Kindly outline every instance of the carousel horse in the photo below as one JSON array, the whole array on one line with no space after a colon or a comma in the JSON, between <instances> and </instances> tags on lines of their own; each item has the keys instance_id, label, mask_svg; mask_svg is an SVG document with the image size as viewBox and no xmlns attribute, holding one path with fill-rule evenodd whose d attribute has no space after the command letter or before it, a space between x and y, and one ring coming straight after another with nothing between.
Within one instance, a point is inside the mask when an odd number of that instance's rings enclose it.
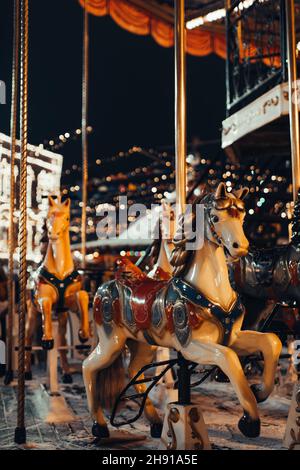
<instances>
[{"instance_id":1,"label":"carousel horse","mask_svg":"<svg viewBox=\"0 0 300 470\"><path fill-rule=\"evenodd\" d=\"M204 208L204 244L194 250L187 250L186 242L191 239L189 233L185 239L174 237L175 247L171 261L175 267L174 278L158 281L145 277L133 282L121 276L99 288L94 300L94 315L99 341L98 345L83 363L83 374L89 409L94 422L92 432L96 437L105 437L109 435L102 408L111 406L123 386L124 370L121 354L127 342L135 343L135 351L129 365L129 375L133 376L145 365L152 361L152 345L176 349L186 360L205 365L216 365L228 376L244 411L239 423L240 432L249 437L257 437L261 431L257 403L267 399L274 387L274 377L282 344L275 334L241 330L244 314L244 308L237 293L231 288L226 260L226 253L235 259L247 254L248 242L242 229L245 212L243 199L249 190L242 189L234 193L227 193L225 184L221 183L214 194L207 195L200 201ZM264 358L264 371L261 384L249 385L245 376L238 356L253 354L260 351ZM145 413L151 424L152 435L159 435L162 424L157 411L148 396L145 408ZM147 385L140 383L135 385L138 392L144 392ZM193 205L194 211L200 200L196 200Z\"/></svg>"},{"instance_id":2,"label":"carousel horse","mask_svg":"<svg viewBox=\"0 0 300 470\"><path fill-rule=\"evenodd\" d=\"M299 223L300 201L299 197L295 204L293 221L292 222L292 233L291 242L285 245L274 247L271 249L253 249L249 251L248 255L240 259L239 262L230 266L230 275L234 286L243 297L244 302L251 310L251 314L245 316L246 326L257 329L268 317L273 311L276 305L280 304L300 308L300 230ZM300 333L296 320L292 328L296 333Z\"/></svg>"},{"instance_id":3,"label":"carousel horse","mask_svg":"<svg viewBox=\"0 0 300 470\"><path fill-rule=\"evenodd\" d=\"M31 291L31 306L28 310L28 316L26 324L26 344L27 348L26 359L26 378L31 378L30 363L31 354L30 349L38 312L42 315L43 327L42 347L46 350L52 349L54 344L52 333L52 325L53 313L57 315L59 328L60 346L66 346L67 311L71 310L75 312L79 311L81 319L81 327L78 333L79 340L83 343L89 339L88 293L82 289L82 277L74 267L70 244L69 228L70 222L70 198L61 203L61 200L56 201L49 195L49 209L46 223L49 242L47 248L45 257L43 262L31 277L29 284ZM64 374L69 374L69 366L67 360L66 351L62 350L60 353L62 370Z\"/></svg>"}]
</instances>

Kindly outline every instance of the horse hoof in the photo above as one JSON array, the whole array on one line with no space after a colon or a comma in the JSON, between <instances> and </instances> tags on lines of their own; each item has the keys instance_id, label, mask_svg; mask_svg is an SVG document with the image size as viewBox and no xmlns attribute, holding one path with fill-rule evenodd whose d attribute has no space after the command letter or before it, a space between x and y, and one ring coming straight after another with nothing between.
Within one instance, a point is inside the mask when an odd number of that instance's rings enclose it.
<instances>
[{"instance_id":1,"label":"horse hoof","mask_svg":"<svg viewBox=\"0 0 300 470\"><path fill-rule=\"evenodd\" d=\"M105 425L100 425L95 421L93 424L92 429L92 433L94 437L99 438L108 438L109 436L109 431L107 426Z\"/></svg>"},{"instance_id":2,"label":"horse hoof","mask_svg":"<svg viewBox=\"0 0 300 470\"><path fill-rule=\"evenodd\" d=\"M79 340L82 344L86 343L89 339L89 336L84 336L82 330L79 330L78 332L78 336Z\"/></svg>"},{"instance_id":3,"label":"horse hoof","mask_svg":"<svg viewBox=\"0 0 300 470\"><path fill-rule=\"evenodd\" d=\"M250 387L256 399L257 403L260 403L265 401L268 397L266 396L265 395L263 391L263 386L260 384L252 384L251 387Z\"/></svg>"},{"instance_id":4,"label":"horse hoof","mask_svg":"<svg viewBox=\"0 0 300 470\"><path fill-rule=\"evenodd\" d=\"M162 433L163 426L162 423L154 423L150 425L150 433L152 438L160 438Z\"/></svg>"},{"instance_id":5,"label":"horse hoof","mask_svg":"<svg viewBox=\"0 0 300 470\"><path fill-rule=\"evenodd\" d=\"M259 419L255 420L252 419L246 411L243 416L239 421L238 425L239 429L244 436L251 438L255 438L259 436L260 434L260 421Z\"/></svg>"},{"instance_id":6,"label":"horse hoof","mask_svg":"<svg viewBox=\"0 0 300 470\"><path fill-rule=\"evenodd\" d=\"M62 382L65 384L69 384L73 383L73 379L71 375L72 374L64 373L62 376Z\"/></svg>"},{"instance_id":7,"label":"horse hoof","mask_svg":"<svg viewBox=\"0 0 300 470\"><path fill-rule=\"evenodd\" d=\"M54 340L52 339L48 340L42 340L41 344L43 349L45 350L49 350L53 349L54 345Z\"/></svg>"},{"instance_id":8,"label":"horse hoof","mask_svg":"<svg viewBox=\"0 0 300 470\"><path fill-rule=\"evenodd\" d=\"M228 377L221 369L217 369L217 370L214 376L214 380L219 383L229 383L230 381Z\"/></svg>"},{"instance_id":9,"label":"horse hoof","mask_svg":"<svg viewBox=\"0 0 300 470\"><path fill-rule=\"evenodd\" d=\"M32 371L29 371L25 372L25 380L28 381L32 380Z\"/></svg>"}]
</instances>

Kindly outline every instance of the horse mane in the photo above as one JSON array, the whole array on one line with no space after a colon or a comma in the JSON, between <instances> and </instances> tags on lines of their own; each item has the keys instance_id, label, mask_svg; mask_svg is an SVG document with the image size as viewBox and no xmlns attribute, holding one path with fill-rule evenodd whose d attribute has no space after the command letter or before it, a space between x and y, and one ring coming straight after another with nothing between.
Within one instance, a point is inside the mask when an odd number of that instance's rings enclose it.
<instances>
[{"instance_id":1,"label":"horse mane","mask_svg":"<svg viewBox=\"0 0 300 470\"><path fill-rule=\"evenodd\" d=\"M135 263L142 271L145 267L145 266L150 264L154 266L158 259L159 254L162 240L161 220L160 217L157 223L158 225L158 238L154 240L150 246L147 249L144 255L138 259L139 260ZM156 229L155 232L156 234Z\"/></svg>"},{"instance_id":2,"label":"horse mane","mask_svg":"<svg viewBox=\"0 0 300 470\"><path fill-rule=\"evenodd\" d=\"M195 198L195 199L192 203L191 222L188 228L192 230L187 232L184 226L185 219L184 214L181 215L178 222L178 227L175 235L173 240L174 248L170 260L171 265L175 268L173 273L174 277L182 277L185 273L189 267L194 255L195 250L187 250L186 246L187 242L191 242L192 240L190 234L195 232L196 209L197 205L201 203L205 199L211 196L212 193L206 192Z\"/></svg>"},{"instance_id":3,"label":"horse mane","mask_svg":"<svg viewBox=\"0 0 300 470\"><path fill-rule=\"evenodd\" d=\"M136 261L136 266L143 270L145 266L151 264L152 268L154 266L158 259L162 241L162 232L161 225L162 221L160 216L157 225L158 223L158 230L159 236L152 243L147 249L144 255ZM200 185L199 181L197 181L190 190L187 195L187 202L192 203L192 207L196 207L196 204L199 204L201 200L203 200L205 196L212 193L212 188L207 185L202 186L201 190L201 194L195 197L194 192ZM174 252L178 249L175 247L172 254L171 261L174 253L174 258L175 260L176 256ZM179 275L181 272L178 266L170 261L172 265L178 267ZM194 253L189 251L188 253L192 255ZM175 269L175 276L178 269ZM174 238L176 241L176 234Z\"/></svg>"}]
</instances>

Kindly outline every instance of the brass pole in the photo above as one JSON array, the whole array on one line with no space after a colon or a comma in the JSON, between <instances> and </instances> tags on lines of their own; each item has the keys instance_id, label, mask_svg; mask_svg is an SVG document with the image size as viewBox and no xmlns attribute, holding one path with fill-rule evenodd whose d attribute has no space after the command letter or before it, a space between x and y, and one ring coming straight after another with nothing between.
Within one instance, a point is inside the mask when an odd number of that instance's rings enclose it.
<instances>
[{"instance_id":1,"label":"brass pole","mask_svg":"<svg viewBox=\"0 0 300 470\"><path fill-rule=\"evenodd\" d=\"M82 83L82 209L81 232L81 243L82 265L82 269L86 269L86 232L87 222L86 224L87 216L86 217L87 210L87 196L88 174L88 138L87 131L88 109L88 75L89 59L88 55L89 47L89 34L88 13L85 5L84 11L83 30L83 60Z\"/></svg>"},{"instance_id":2,"label":"brass pole","mask_svg":"<svg viewBox=\"0 0 300 470\"><path fill-rule=\"evenodd\" d=\"M19 0L14 0L14 11L13 26L14 30L13 43L12 74L11 116L10 121L11 148L10 171L10 206L9 219L8 242L9 249L8 258L8 311L7 346L7 369L4 382L7 386L13 380L13 369L12 365L13 351L13 318L15 310L14 268L15 235L14 224L15 196L15 177L14 173L15 167L16 140L17 122L18 79L19 53L20 5Z\"/></svg>"},{"instance_id":3,"label":"brass pole","mask_svg":"<svg viewBox=\"0 0 300 470\"><path fill-rule=\"evenodd\" d=\"M295 4L294 0L286 0L286 18L287 40L287 51L288 73L289 97L289 109L290 129L291 151L292 170L293 190L293 198L296 202L298 191L300 188L300 141L299 118L297 91L297 75L296 52L295 12Z\"/></svg>"},{"instance_id":4,"label":"brass pole","mask_svg":"<svg viewBox=\"0 0 300 470\"><path fill-rule=\"evenodd\" d=\"M28 102L28 34L29 0L21 0L21 47L20 70L20 140L21 144L20 157L20 205L19 236L20 258L19 274L20 294L19 309L18 313L19 317L18 364L18 385L17 408L17 426L15 430L15 443L22 444L26 442L25 413L25 329L26 307L27 262L26 260L27 250L27 168L28 116Z\"/></svg>"},{"instance_id":5,"label":"brass pole","mask_svg":"<svg viewBox=\"0 0 300 470\"><path fill-rule=\"evenodd\" d=\"M175 5L175 92L175 157L176 179L176 204L180 214L184 213L186 200L186 150L187 146L186 137L186 51L185 8L185 4L184 0L176 0Z\"/></svg>"}]
</instances>

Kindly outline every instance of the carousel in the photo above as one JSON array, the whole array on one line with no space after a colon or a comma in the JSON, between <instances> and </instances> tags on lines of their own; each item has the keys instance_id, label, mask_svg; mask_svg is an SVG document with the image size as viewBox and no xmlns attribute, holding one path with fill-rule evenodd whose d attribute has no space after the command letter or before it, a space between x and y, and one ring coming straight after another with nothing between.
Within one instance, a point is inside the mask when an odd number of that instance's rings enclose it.
<instances>
[{"instance_id":1,"label":"carousel","mask_svg":"<svg viewBox=\"0 0 300 470\"><path fill-rule=\"evenodd\" d=\"M81 139L81 163L63 171L63 143L72 137L69 132L40 146L31 145L28 118L30 103L29 62L30 0L14 0L11 84L10 136L0 133L0 449L97 450L195 451L214 450L300 450L300 154L298 69L300 4L298 0L72 0L82 11L82 91L81 126L72 136ZM174 49L175 102L174 145L167 148L134 147L100 161L97 177L90 173L89 134L94 131L89 125L91 69L90 51L93 40L90 18L108 16L126 31L142 36L150 35L159 46ZM187 106L187 53L201 61L203 56L216 53L224 62L226 73L226 118L218 125L222 129L220 141L187 143L189 116ZM134 170L121 169L124 161L136 161ZM204 156L208 145L210 157Z\"/></svg>"}]
</instances>

